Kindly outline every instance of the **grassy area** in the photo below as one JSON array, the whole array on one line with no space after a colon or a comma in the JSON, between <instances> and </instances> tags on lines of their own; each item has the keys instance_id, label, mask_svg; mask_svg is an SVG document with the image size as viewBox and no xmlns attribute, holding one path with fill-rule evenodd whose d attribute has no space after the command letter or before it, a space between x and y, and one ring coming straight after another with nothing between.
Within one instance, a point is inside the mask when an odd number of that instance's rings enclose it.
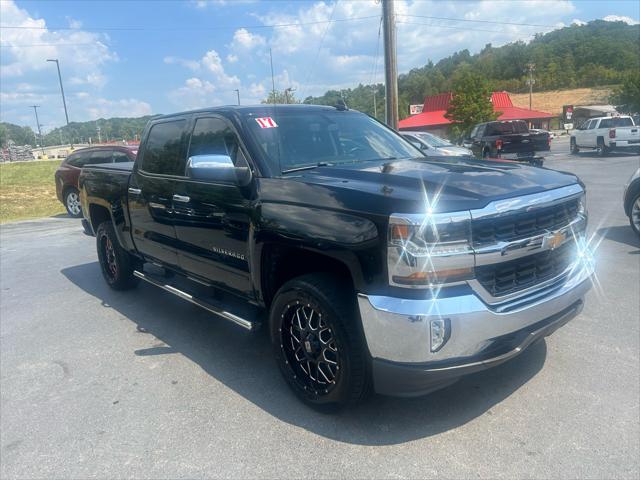
<instances>
[{"instance_id":1,"label":"grassy area","mask_svg":"<svg viewBox=\"0 0 640 480\"><path fill-rule=\"evenodd\" d=\"M59 161L31 161L29 162L21 162L0 164L0 223L32 218L46 217L66 212L63 205L57 200L54 179L54 173L60 163Z\"/></svg>"}]
</instances>

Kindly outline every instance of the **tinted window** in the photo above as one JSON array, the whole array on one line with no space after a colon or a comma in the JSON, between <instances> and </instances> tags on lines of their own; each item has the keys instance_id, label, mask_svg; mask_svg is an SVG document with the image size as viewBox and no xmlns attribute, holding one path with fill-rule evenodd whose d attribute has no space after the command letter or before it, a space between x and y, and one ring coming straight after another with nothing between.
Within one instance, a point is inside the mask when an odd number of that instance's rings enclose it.
<instances>
[{"instance_id":1,"label":"tinted window","mask_svg":"<svg viewBox=\"0 0 640 480\"><path fill-rule=\"evenodd\" d=\"M512 122L496 122L498 123L487 124L487 131L486 136L496 136L505 135L513 133L513 126Z\"/></svg>"},{"instance_id":2,"label":"tinted window","mask_svg":"<svg viewBox=\"0 0 640 480\"><path fill-rule=\"evenodd\" d=\"M631 117L614 117L612 120L612 126L615 127L633 126L634 125Z\"/></svg>"},{"instance_id":3,"label":"tinted window","mask_svg":"<svg viewBox=\"0 0 640 480\"><path fill-rule=\"evenodd\" d=\"M589 129L593 129L595 128L598 121L596 120L591 120L589 123L587 128Z\"/></svg>"},{"instance_id":4,"label":"tinted window","mask_svg":"<svg viewBox=\"0 0 640 480\"><path fill-rule=\"evenodd\" d=\"M121 151L114 151L113 154L113 161L116 163L128 162L132 161L127 154Z\"/></svg>"},{"instance_id":5,"label":"tinted window","mask_svg":"<svg viewBox=\"0 0 640 480\"><path fill-rule=\"evenodd\" d=\"M112 159L112 150L99 150L97 151L93 151L90 156L88 160L87 164L98 164L111 163Z\"/></svg>"},{"instance_id":6,"label":"tinted window","mask_svg":"<svg viewBox=\"0 0 640 480\"><path fill-rule=\"evenodd\" d=\"M188 157L199 155L208 155L212 154L223 155L228 155L236 163L239 148L238 139L233 131L224 120L217 118L199 118L196 122L192 135L190 144Z\"/></svg>"},{"instance_id":7,"label":"tinted window","mask_svg":"<svg viewBox=\"0 0 640 480\"><path fill-rule=\"evenodd\" d=\"M612 125L612 119L603 119L600 121L599 128L610 128Z\"/></svg>"},{"instance_id":8,"label":"tinted window","mask_svg":"<svg viewBox=\"0 0 640 480\"><path fill-rule=\"evenodd\" d=\"M73 166L80 168L89 163L89 159L91 154L90 150L89 152L78 152L71 155L68 159L66 163Z\"/></svg>"},{"instance_id":9,"label":"tinted window","mask_svg":"<svg viewBox=\"0 0 640 480\"><path fill-rule=\"evenodd\" d=\"M142 170L151 173L170 175L184 175L185 165L186 162L182 154L182 138L186 120L175 121L155 124L150 130L145 147L142 165Z\"/></svg>"},{"instance_id":10,"label":"tinted window","mask_svg":"<svg viewBox=\"0 0 640 480\"><path fill-rule=\"evenodd\" d=\"M514 129L516 133L526 133L528 132L528 128L526 123L522 121L518 121L520 122L513 122Z\"/></svg>"},{"instance_id":11,"label":"tinted window","mask_svg":"<svg viewBox=\"0 0 640 480\"><path fill-rule=\"evenodd\" d=\"M475 127L474 127L470 134L470 138L475 138L477 134L478 130L479 127L477 126Z\"/></svg>"}]
</instances>

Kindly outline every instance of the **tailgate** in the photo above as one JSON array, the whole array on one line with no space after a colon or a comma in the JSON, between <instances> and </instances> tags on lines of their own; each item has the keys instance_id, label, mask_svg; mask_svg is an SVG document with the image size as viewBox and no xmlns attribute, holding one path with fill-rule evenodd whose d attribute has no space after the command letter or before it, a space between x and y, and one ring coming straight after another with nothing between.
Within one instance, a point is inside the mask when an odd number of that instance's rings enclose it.
<instances>
[{"instance_id":1,"label":"tailgate","mask_svg":"<svg viewBox=\"0 0 640 480\"><path fill-rule=\"evenodd\" d=\"M513 153L528 153L543 149L537 144L538 140L532 134L513 134L511 135L506 135L501 137L502 143L502 147L501 152L506 154Z\"/></svg>"}]
</instances>

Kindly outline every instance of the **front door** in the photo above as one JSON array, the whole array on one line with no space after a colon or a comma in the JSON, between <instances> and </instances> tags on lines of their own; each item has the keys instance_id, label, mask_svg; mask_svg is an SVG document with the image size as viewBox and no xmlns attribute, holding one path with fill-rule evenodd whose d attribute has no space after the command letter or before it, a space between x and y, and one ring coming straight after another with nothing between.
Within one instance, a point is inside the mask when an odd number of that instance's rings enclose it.
<instances>
[{"instance_id":1,"label":"front door","mask_svg":"<svg viewBox=\"0 0 640 480\"><path fill-rule=\"evenodd\" d=\"M132 175L128 191L128 203L132 226L132 234L136 248L147 258L172 267L178 267L178 260L176 246L176 235L173 216L173 197L176 186L184 177L185 163L185 145L187 121L184 117L173 120L154 124L149 131L145 145L141 146L141 156Z\"/></svg>"},{"instance_id":2,"label":"front door","mask_svg":"<svg viewBox=\"0 0 640 480\"><path fill-rule=\"evenodd\" d=\"M178 253L180 266L186 271L210 282L245 296L252 296L249 266L249 236L251 213L254 207L251 198L251 187L240 187L231 183L196 181L188 179L178 185L174 198L175 228L178 241ZM196 118L188 152L187 158L205 155L227 155L236 166L248 167L246 154L236 133L225 118L214 116Z\"/></svg>"}]
</instances>

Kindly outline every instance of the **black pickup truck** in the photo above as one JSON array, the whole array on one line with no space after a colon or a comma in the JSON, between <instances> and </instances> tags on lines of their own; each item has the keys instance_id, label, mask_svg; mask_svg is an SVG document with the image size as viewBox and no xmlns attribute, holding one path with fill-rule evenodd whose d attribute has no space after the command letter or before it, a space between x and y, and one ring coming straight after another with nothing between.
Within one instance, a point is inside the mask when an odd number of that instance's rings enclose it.
<instances>
[{"instance_id":1,"label":"black pickup truck","mask_svg":"<svg viewBox=\"0 0 640 480\"><path fill-rule=\"evenodd\" d=\"M275 357L286 381L303 401L321 410L362 401L370 392L406 396L421 395L450 384L462 376L508 360L579 313L590 284L592 266L583 241L587 218L584 186L570 174L516 164L447 157L427 159L401 136L368 116L345 108L302 105L266 105L251 107L221 107L154 118L146 127L135 163L87 166L81 172L80 183L84 228L97 237L97 253L105 281L115 289L129 289L142 279L251 331L267 323Z\"/></svg>"},{"instance_id":2,"label":"black pickup truck","mask_svg":"<svg viewBox=\"0 0 640 480\"><path fill-rule=\"evenodd\" d=\"M540 159L536 160L536 153L550 150L550 137L548 132L533 132L528 129L527 123L521 120L507 120L482 123L475 126L470 135L463 143L464 147L471 149L475 156L479 158L498 158L520 160L525 160L535 165L541 165Z\"/></svg>"}]
</instances>

